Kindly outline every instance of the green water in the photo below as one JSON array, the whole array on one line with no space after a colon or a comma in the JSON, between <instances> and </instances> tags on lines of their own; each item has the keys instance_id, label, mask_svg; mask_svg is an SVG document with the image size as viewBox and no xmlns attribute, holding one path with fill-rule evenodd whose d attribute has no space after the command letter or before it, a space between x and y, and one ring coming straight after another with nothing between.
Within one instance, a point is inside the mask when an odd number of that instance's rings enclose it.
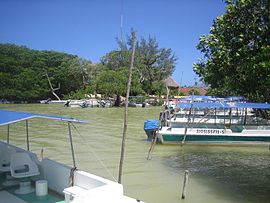
<instances>
[{"instance_id":1,"label":"green water","mask_svg":"<svg viewBox=\"0 0 270 203\"><path fill-rule=\"evenodd\" d=\"M267 146L255 147L209 146L174 146L156 145L152 156L152 160L148 161L146 159L150 144L146 139L143 129L143 121L150 118L156 119L161 108L130 108L129 112L125 159L122 179L126 195L143 200L150 203L177 203L181 202L192 203L229 203L233 202L258 203L270 202L270 152ZM121 144L124 108L108 108L104 109L94 108L66 108L61 105L52 105L27 104L23 105L0 105L0 109L5 109L34 112L73 117L89 121L86 125L76 124L79 133L73 128L75 154L78 168L112 180L117 179ZM72 165L72 161L69 142L67 125L61 122L38 119L34 119L29 122L30 149L40 156L40 150L44 149L44 156ZM10 125L10 142L24 148L26 147L24 122L19 124ZM186 200L181 199L184 170L189 170ZM6 139L7 127L0 127L0 140ZM107 172L110 171L114 178ZM105 165L107 169L102 166Z\"/></svg>"}]
</instances>

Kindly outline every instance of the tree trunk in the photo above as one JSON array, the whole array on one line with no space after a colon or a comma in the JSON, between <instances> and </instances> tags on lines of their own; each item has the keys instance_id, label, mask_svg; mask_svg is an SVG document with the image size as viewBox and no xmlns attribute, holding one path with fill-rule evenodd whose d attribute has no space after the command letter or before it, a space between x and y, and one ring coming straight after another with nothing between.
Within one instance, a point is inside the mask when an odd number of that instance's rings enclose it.
<instances>
[{"instance_id":1,"label":"tree trunk","mask_svg":"<svg viewBox=\"0 0 270 203\"><path fill-rule=\"evenodd\" d=\"M119 107L121 102L121 100L120 95L117 95L115 103L115 106Z\"/></svg>"}]
</instances>

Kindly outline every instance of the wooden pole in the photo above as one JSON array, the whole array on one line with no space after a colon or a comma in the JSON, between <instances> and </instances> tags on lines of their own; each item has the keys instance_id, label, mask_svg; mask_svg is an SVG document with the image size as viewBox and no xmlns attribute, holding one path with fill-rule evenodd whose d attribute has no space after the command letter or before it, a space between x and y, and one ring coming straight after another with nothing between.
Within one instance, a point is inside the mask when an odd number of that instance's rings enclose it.
<instances>
[{"instance_id":1,"label":"wooden pole","mask_svg":"<svg viewBox=\"0 0 270 203\"><path fill-rule=\"evenodd\" d=\"M132 71L134 62L135 51L136 41L136 32L132 32L132 39L133 43L132 48L132 54L130 66L129 71L129 76L128 80L126 97L125 106L124 123L122 140L121 153L120 161L119 166L119 172L118 179L118 183L121 183L122 181L122 174L124 157L125 149L125 144L127 128L128 110L128 100L130 91L132 75Z\"/></svg>"},{"instance_id":2,"label":"wooden pole","mask_svg":"<svg viewBox=\"0 0 270 203\"><path fill-rule=\"evenodd\" d=\"M188 181L188 175L189 171L187 170L185 170L184 179L183 187L182 192L182 199L185 199L186 195L186 188Z\"/></svg>"},{"instance_id":3,"label":"wooden pole","mask_svg":"<svg viewBox=\"0 0 270 203\"><path fill-rule=\"evenodd\" d=\"M157 139L157 135L155 131L153 131L153 137L152 142L150 148L148 152L147 160L151 160L151 156L152 158L151 154L154 149L154 147L156 143Z\"/></svg>"}]
</instances>

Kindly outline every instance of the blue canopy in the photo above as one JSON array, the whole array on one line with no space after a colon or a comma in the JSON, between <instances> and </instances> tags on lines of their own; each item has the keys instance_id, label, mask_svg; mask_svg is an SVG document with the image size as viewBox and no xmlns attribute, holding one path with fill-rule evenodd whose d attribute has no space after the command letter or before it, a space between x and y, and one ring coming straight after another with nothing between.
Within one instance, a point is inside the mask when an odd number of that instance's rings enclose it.
<instances>
[{"instance_id":1,"label":"blue canopy","mask_svg":"<svg viewBox=\"0 0 270 203\"><path fill-rule=\"evenodd\" d=\"M223 108L221 109L230 108L236 108L243 109L247 108L260 109L270 109L270 104L262 103L247 103L231 102L225 103L227 102L193 102L189 103L185 102L179 102L178 105L179 108L213 108L211 109L218 108Z\"/></svg>"},{"instance_id":2,"label":"blue canopy","mask_svg":"<svg viewBox=\"0 0 270 203\"><path fill-rule=\"evenodd\" d=\"M144 130L155 130L159 128L159 121L157 120L149 119L145 121L144 124Z\"/></svg>"},{"instance_id":3,"label":"blue canopy","mask_svg":"<svg viewBox=\"0 0 270 203\"><path fill-rule=\"evenodd\" d=\"M215 99L214 97L210 96L206 96L194 95L190 95L192 96L184 97L183 97L178 100L189 101L211 101Z\"/></svg>"},{"instance_id":4,"label":"blue canopy","mask_svg":"<svg viewBox=\"0 0 270 203\"><path fill-rule=\"evenodd\" d=\"M65 117L59 116L55 116L43 114L30 113L26 112L22 112L7 110L1 110L0 108L0 126L6 125L8 124L15 123L20 121L27 120L33 118L41 118L57 120L70 122L83 123L87 123L86 121L78 120L79 119Z\"/></svg>"},{"instance_id":5,"label":"blue canopy","mask_svg":"<svg viewBox=\"0 0 270 203\"><path fill-rule=\"evenodd\" d=\"M235 101L234 102L244 101L247 100L243 97L239 96L223 97L206 96L195 95L191 95L191 96L181 98L178 100L187 101L199 101L203 102L204 100L204 102L209 101L214 101L229 102L229 101L231 102Z\"/></svg>"}]
</instances>

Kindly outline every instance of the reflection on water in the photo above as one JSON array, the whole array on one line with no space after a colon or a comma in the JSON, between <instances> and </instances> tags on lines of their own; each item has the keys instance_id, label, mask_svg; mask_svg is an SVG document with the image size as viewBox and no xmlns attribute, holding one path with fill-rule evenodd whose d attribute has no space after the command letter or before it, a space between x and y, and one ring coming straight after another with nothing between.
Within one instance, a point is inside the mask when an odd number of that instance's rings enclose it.
<instances>
[{"instance_id":1,"label":"reflection on water","mask_svg":"<svg viewBox=\"0 0 270 203\"><path fill-rule=\"evenodd\" d=\"M128 127L124 167L123 182L125 193L130 196L152 203L176 203L183 202L188 203L207 202L240 202L261 203L270 201L270 172L269 168L270 160L270 152L268 147L240 147L196 146L186 145L182 147L174 146L156 145L150 162L146 158L150 144L146 139L143 129L143 122L147 119L157 119L159 112L162 108L129 108ZM87 125L76 125L79 133L72 127L77 164L79 168L112 180L117 179L121 143L124 109L120 108L99 109L95 108L65 108L60 105L0 105L2 108L74 117L89 121ZM40 155L40 151L44 148L44 155L68 164L72 164L68 134L67 125L59 122L34 119L29 122L30 149ZM11 143L26 148L24 123L10 125ZM186 200L181 200L181 194L184 172L187 168L190 172L187 190ZM5 127L0 127L0 138L5 140L7 131ZM108 168L104 169L103 164Z\"/></svg>"},{"instance_id":2,"label":"reflection on water","mask_svg":"<svg viewBox=\"0 0 270 203\"><path fill-rule=\"evenodd\" d=\"M246 202L269 202L270 193L270 172L269 168L270 160L270 153L267 147L218 147L210 146L212 147L198 146L184 146L178 153L167 157L164 161L165 164L170 166L175 171L188 169L191 172L192 176L205 179L205 180L210 179L216 181L220 185L215 185L230 194L232 194L236 197L246 199Z\"/></svg>"}]
</instances>

